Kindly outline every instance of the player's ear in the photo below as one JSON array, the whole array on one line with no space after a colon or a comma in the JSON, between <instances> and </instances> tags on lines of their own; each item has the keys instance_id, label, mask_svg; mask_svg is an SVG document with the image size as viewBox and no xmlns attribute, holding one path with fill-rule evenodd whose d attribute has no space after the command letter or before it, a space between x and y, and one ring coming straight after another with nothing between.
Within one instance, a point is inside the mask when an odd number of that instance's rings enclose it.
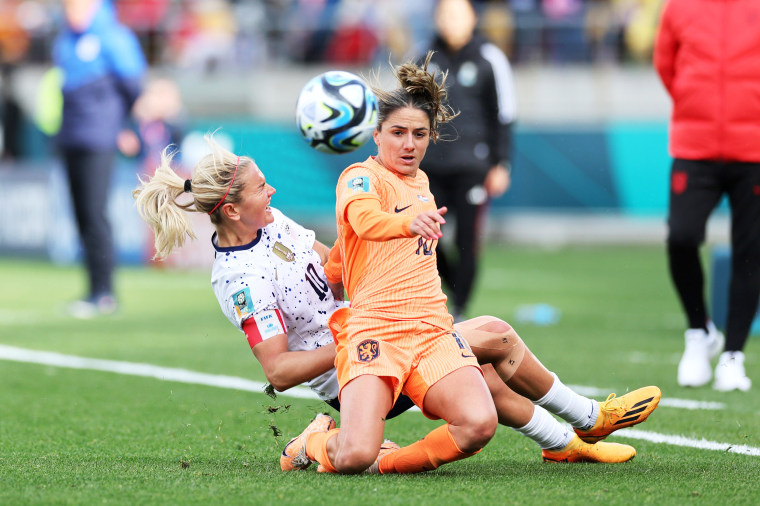
<instances>
[{"instance_id":1,"label":"player's ear","mask_svg":"<svg viewBox=\"0 0 760 506\"><path fill-rule=\"evenodd\" d=\"M376 145L379 147L379 142L380 132L379 128L375 128L373 131L373 139Z\"/></svg>"},{"instance_id":2,"label":"player's ear","mask_svg":"<svg viewBox=\"0 0 760 506\"><path fill-rule=\"evenodd\" d=\"M224 203L221 208L222 214L227 218L234 221L238 221L240 218L240 214L239 210L235 204L231 203Z\"/></svg>"}]
</instances>

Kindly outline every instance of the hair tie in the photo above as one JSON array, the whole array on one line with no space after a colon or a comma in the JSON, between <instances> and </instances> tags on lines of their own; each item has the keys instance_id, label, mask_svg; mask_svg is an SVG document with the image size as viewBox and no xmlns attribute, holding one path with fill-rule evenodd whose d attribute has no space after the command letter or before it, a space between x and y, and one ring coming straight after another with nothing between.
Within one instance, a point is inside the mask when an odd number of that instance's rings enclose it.
<instances>
[{"instance_id":1,"label":"hair tie","mask_svg":"<svg viewBox=\"0 0 760 506\"><path fill-rule=\"evenodd\" d=\"M224 201L229 193L230 190L234 182L239 165L240 159L238 155L234 172L229 186L226 192L219 202L216 205L208 214L211 215Z\"/></svg>"},{"instance_id":2,"label":"hair tie","mask_svg":"<svg viewBox=\"0 0 760 506\"><path fill-rule=\"evenodd\" d=\"M184 181L184 192L187 193L191 192L192 190L191 184L191 180L189 179L188 179Z\"/></svg>"}]
</instances>

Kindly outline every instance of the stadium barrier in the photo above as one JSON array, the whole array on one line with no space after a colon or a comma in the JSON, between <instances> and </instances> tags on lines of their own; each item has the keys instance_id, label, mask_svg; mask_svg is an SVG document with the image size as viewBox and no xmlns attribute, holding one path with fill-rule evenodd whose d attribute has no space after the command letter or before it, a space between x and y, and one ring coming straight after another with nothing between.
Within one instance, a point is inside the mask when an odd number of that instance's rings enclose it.
<instances>
[{"instance_id":1,"label":"stadium barrier","mask_svg":"<svg viewBox=\"0 0 760 506\"><path fill-rule=\"evenodd\" d=\"M486 239L557 244L590 243L663 243L668 184L667 127L665 123L618 123L603 125L518 126L515 131L513 183L509 192L492 203ZM334 236L335 181L347 164L375 153L372 141L351 155L329 155L314 151L303 141L293 124L249 119L209 118L188 123L176 167L185 174L205 151L203 134L216 130L216 138L235 152L251 155L277 190L272 204L305 225L316 230L319 237L330 242ZM0 254L48 258L61 264L78 261L80 253L63 170L43 136L29 136L36 143L28 149L35 156L19 163L0 165ZM137 214L131 195L137 181L137 172L147 171L135 160L120 158L112 188L109 212L112 218L119 261L123 264L146 263L152 256L152 236ZM214 256L208 240L212 231L204 216L192 216L198 239L168 259L167 266L189 267L209 265Z\"/></svg>"}]
</instances>

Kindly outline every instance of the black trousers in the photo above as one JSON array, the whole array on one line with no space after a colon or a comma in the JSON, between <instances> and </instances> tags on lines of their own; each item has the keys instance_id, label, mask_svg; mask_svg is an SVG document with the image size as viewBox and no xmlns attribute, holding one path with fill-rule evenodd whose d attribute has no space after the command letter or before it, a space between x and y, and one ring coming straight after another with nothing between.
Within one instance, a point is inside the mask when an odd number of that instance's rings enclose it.
<instances>
[{"instance_id":1,"label":"black trousers","mask_svg":"<svg viewBox=\"0 0 760 506\"><path fill-rule=\"evenodd\" d=\"M107 217L107 207L110 185L114 169L115 151L94 151L78 149L63 151L63 158L67 174L74 212L84 251L84 259L89 282L90 298L113 293L114 248L111 225Z\"/></svg>"},{"instance_id":2,"label":"black trousers","mask_svg":"<svg viewBox=\"0 0 760 506\"><path fill-rule=\"evenodd\" d=\"M698 249L704 241L707 220L723 195L727 195L731 211L731 242L732 254L726 335L726 352L743 350L757 309L760 295L760 163L749 163L675 159L672 163L667 244L670 274L691 328L703 328L708 317L704 291L704 276Z\"/></svg>"},{"instance_id":3,"label":"black trousers","mask_svg":"<svg viewBox=\"0 0 760 506\"><path fill-rule=\"evenodd\" d=\"M487 213L487 200L483 186L485 174L480 172L462 171L448 175L429 174L430 188L438 207L444 206L448 207L448 213L444 218L449 219L453 215L456 219L456 228L454 232L455 252L445 251L439 242L437 250L438 271L443 281L451 290L453 301L453 311L460 314L464 311L469 301L477 272L477 264L480 248L480 240L484 218ZM447 235L447 228L444 224L443 232Z\"/></svg>"}]
</instances>

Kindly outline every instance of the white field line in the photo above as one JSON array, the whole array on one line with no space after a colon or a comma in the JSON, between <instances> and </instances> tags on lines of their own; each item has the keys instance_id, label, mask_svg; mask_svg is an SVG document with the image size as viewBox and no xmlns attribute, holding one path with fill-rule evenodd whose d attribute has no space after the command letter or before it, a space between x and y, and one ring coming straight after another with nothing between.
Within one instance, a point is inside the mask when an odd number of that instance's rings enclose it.
<instances>
[{"instance_id":1,"label":"white field line","mask_svg":"<svg viewBox=\"0 0 760 506\"><path fill-rule=\"evenodd\" d=\"M38 351L4 345L0 345L0 359L20 362L33 363L66 368L93 370L129 375L154 378L160 380L202 385L262 393L267 383L252 381L244 378L203 373L182 369L157 366L149 364L87 358L52 352ZM319 398L310 389L303 387L295 387L287 391L287 396L299 398Z\"/></svg>"},{"instance_id":2,"label":"white field line","mask_svg":"<svg viewBox=\"0 0 760 506\"><path fill-rule=\"evenodd\" d=\"M261 393L267 384L238 377L203 373L183 369L162 367L149 364L87 358L58 353L32 350L4 345L0 345L0 360L5 360L67 368L102 371L120 374L153 378L165 381L170 381ZM656 433L627 428L620 430L617 434L634 439L640 439L658 443L756 456L760 456L760 448L734 444L687 438L682 436ZM703 403L682 399L663 399L659 404L677 408L718 410L726 408L720 403ZM319 399L309 388L296 387L279 394L287 397ZM569 387L582 395L593 396L606 395L610 390L574 385Z\"/></svg>"},{"instance_id":3,"label":"white field line","mask_svg":"<svg viewBox=\"0 0 760 506\"><path fill-rule=\"evenodd\" d=\"M691 410L721 410L725 409L725 404L719 402L699 401L675 398L663 398L658 405ZM571 389L581 395L592 397L605 397L614 390L610 389L604 389L593 387L577 385L566 385ZM626 392L623 392L619 395L622 395Z\"/></svg>"},{"instance_id":4,"label":"white field line","mask_svg":"<svg viewBox=\"0 0 760 506\"><path fill-rule=\"evenodd\" d=\"M686 438L682 436L661 434L629 428L625 428L618 431L614 434L626 437L645 440L656 443L661 443L707 450L723 451L728 453L732 453L756 456L760 456L760 448L743 445L735 445L727 443L722 443L701 439Z\"/></svg>"}]
</instances>

